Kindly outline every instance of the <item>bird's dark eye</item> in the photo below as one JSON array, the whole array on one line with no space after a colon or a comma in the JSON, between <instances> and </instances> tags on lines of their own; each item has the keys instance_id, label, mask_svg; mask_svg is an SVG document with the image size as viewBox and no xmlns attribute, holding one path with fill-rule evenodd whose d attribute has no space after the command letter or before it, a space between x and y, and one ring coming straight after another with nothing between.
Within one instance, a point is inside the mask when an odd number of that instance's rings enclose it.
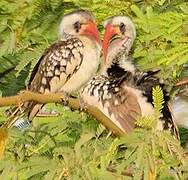
<instances>
[{"instance_id":1,"label":"bird's dark eye","mask_svg":"<svg viewBox=\"0 0 188 180\"><path fill-rule=\"evenodd\" d=\"M126 27L124 23L120 23L119 28L122 33L124 33L126 31Z\"/></svg>"},{"instance_id":2,"label":"bird's dark eye","mask_svg":"<svg viewBox=\"0 0 188 180\"><path fill-rule=\"evenodd\" d=\"M78 33L81 27L81 25L79 21L78 21L74 23L74 28L76 31Z\"/></svg>"}]
</instances>

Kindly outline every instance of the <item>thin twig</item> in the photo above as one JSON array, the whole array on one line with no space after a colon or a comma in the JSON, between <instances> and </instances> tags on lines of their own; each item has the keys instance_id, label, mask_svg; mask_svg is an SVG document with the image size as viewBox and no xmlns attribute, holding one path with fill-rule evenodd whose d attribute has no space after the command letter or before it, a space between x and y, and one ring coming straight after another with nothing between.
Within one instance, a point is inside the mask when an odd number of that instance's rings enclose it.
<instances>
[{"instance_id":1,"label":"thin twig","mask_svg":"<svg viewBox=\"0 0 188 180\"><path fill-rule=\"evenodd\" d=\"M183 79L174 85L177 86L175 87L184 85L188 84L188 77L184 78Z\"/></svg>"}]
</instances>

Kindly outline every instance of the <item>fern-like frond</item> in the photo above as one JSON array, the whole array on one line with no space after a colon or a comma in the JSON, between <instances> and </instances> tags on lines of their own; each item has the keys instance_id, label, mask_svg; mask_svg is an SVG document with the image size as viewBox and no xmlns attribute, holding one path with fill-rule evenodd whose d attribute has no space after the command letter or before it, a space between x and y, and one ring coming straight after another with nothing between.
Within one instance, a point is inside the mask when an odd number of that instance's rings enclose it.
<instances>
[{"instance_id":1,"label":"fern-like frond","mask_svg":"<svg viewBox=\"0 0 188 180\"><path fill-rule=\"evenodd\" d=\"M156 124L156 119L152 116L143 116L139 118L138 118L135 124L139 127L149 129L153 128Z\"/></svg>"},{"instance_id":2,"label":"fern-like frond","mask_svg":"<svg viewBox=\"0 0 188 180\"><path fill-rule=\"evenodd\" d=\"M153 102L155 113L156 116L160 117L161 112L163 107L164 99L164 95L162 90L160 86L157 86L153 88L152 92Z\"/></svg>"}]
</instances>

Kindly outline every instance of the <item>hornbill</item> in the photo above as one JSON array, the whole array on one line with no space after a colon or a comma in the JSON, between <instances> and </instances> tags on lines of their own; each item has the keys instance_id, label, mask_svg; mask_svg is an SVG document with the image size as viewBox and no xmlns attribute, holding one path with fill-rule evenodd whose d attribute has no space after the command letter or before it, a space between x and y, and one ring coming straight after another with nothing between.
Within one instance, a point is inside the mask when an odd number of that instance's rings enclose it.
<instances>
[{"instance_id":1,"label":"hornbill","mask_svg":"<svg viewBox=\"0 0 188 180\"><path fill-rule=\"evenodd\" d=\"M32 72L27 88L28 91L37 92L43 94L49 93L63 92L69 96L71 94L79 90L96 72L98 68L100 62L101 42L100 37L95 20L93 16L90 12L83 10L78 10L65 15L61 21L59 29L60 39L49 47L45 51L35 66ZM42 107L44 104L38 104L35 102L25 102L21 108L22 111L28 115L29 122L31 121Z\"/></svg>"},{"instance_id":2,"label":"hornbill","mask_svg":"<svg viewBox=\"0 0 188 180\"><path fill-rule=\"evenodd\" d=\"M152 102L152 88L159 85L162 89L164 94L164 102L162 112L163 116L157 125L157 129L170 129L173 134L178 135L178 132L175 124L170 110L168 104L170 98L164 88L164 84L160 83L159 79L155 76L158 71L153 71L143 72L138 69L130 55L130 51L134 41L136 37L136 32L135 27L132 21L129 17L125 16L114 16L107 19L104 23L105 31L103 45L103 52L105 60L104 66L100 75L93 77L82 90L82 97L84 101L88 104L96 107L102 112L117 126L125 133L131 132L135 126L135 120L140 116L146 116L154 114L154 108Z\"/></svg>"}]
</instances>

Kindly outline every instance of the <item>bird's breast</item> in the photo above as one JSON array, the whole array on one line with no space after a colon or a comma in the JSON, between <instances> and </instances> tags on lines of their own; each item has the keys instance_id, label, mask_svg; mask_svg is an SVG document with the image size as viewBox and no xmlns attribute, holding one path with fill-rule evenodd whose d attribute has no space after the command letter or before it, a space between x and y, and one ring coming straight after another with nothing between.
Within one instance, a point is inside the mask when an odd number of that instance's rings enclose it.
<instances>
[{"instance_id":1,"label":"bird's breast","mask_svg":"<svg viewBox=\"0 0 188 180\"><path fill-rule=\"evenodd\" d=\"M81 39L84 45L83 54L83 60L78 70L69 80L63 87L62 90L69 93L79 90L90 78L95 74L98 69L100 57L100 50L98 46L93 42L89 39L84 38L82 39Z\"/></svg>"}]
</instances>

